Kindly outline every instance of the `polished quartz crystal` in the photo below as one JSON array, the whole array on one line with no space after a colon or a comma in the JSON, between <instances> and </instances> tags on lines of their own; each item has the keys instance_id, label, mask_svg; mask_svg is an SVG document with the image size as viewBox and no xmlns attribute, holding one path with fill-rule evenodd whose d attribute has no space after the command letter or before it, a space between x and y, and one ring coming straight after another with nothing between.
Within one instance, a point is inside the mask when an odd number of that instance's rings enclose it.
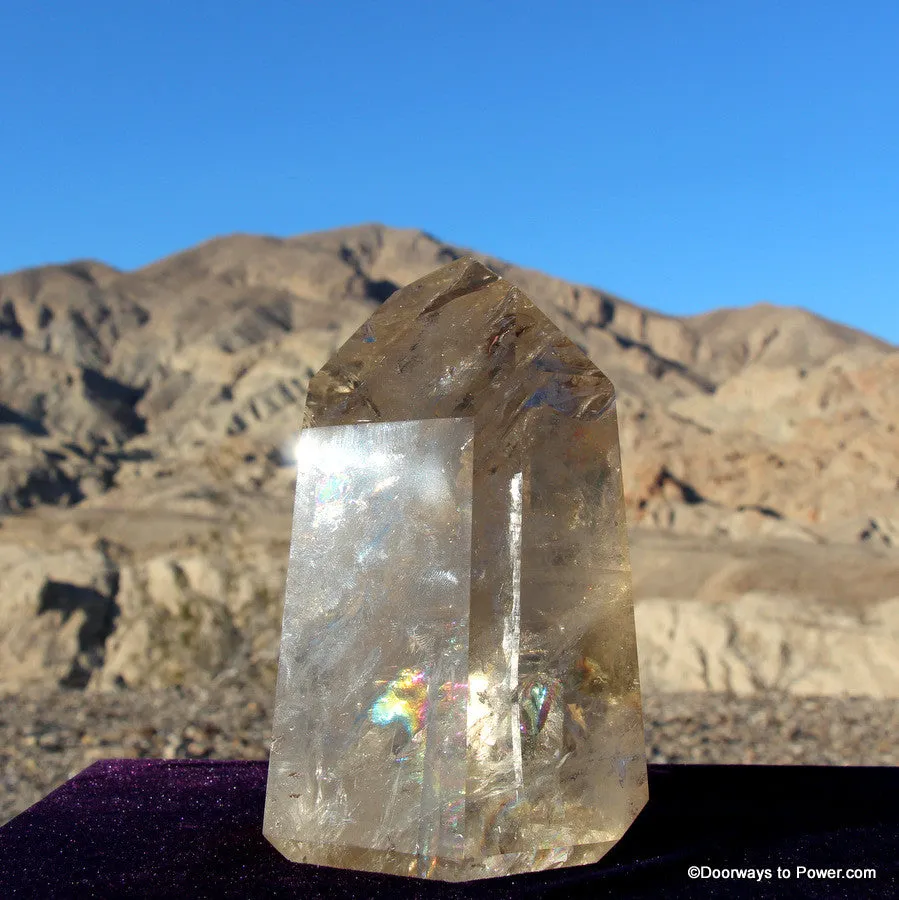
<instances>
[{"instance_id":1,"label":"polished quartz crystal","mask_svg":"<svg viewBox=\"0 0 899 900\"><path fill-rule=\"evenodd\" d=\"M519 290L471 258L462 258L397 292L349 339L311 380L297 452L297 484L264 821L264 834L289 860L455 881L595 862L619 839L647 800L646 767L614 391L610 382Z\"/></svg>"}]
</instances>

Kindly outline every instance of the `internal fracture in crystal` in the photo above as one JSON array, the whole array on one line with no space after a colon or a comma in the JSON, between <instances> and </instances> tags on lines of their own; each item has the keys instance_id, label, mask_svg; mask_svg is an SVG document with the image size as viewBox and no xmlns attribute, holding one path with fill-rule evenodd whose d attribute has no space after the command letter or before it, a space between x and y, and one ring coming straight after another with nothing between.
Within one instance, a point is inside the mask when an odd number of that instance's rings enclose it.
<instances>
[{"instance_id":1,"label":"internal fracture in crystal","mask_svg":"<svg viewBox=\"0 0 899 900\"><path fill-rule=\"evenodd\" d=\"M297 452L297 483L264 824L265 836L293 861L458 881L597 861L621 836L647 800L644 744L614 393L611 383L520 291L476 261L464 257L397 292L345 343L311 381Z\"/></svg>"}]
</instances>

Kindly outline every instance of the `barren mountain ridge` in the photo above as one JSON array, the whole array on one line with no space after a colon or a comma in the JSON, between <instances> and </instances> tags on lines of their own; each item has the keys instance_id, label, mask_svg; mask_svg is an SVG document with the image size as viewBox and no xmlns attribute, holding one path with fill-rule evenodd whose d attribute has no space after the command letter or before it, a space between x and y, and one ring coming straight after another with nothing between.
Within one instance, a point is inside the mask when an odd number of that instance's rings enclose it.
<instances>
[{"instance_id":1,"label":"barren mountain ridge","mask_svg":"<svg viewBox=\"0 0 899 900\"><path fill-rule=\"evenodd\" d=\"M366 225L285 239L240 235L218 238L135 271L123 272L93 260L43 267L0 276L0 655L4 690L61 683L74 688L155 687L214 678L227 669L273 685L292 499L291 453L308 378L394 289L461 255L473 255L519 286L605 371L617 388L644 685L666 689L899 695L899 349L799 309L760 305L688 317L664 316L595 288L570 283L445 243L423 232Z\"/></svg>"}]
</instances>

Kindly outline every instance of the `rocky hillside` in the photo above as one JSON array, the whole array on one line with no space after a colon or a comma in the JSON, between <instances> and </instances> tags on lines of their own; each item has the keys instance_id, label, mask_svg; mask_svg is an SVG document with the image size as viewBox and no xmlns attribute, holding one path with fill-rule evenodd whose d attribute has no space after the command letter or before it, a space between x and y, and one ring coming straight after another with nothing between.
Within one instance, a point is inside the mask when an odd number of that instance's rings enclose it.
<instances>
[{"instance_id":1,"label":"rocky hillside","mask_svg":"<svg viewBox=\"0 0 899 900\"><path fill-rule=\"evenodd\" d=\"M122 272L89 260L0 276L0 683L5 690L61 683L75 688L158 687L213 677L230 668L272 685L292 498L291 452L308 378L352 331L398 287L467 252L420 232L370 225L283 239L237 235L211 241L136 271ZM801 310L764 305L683 318L664 316L603 292L472 253L522 288L599 364L618 389L644 679L649 689L899 694L899 349Z\"/></svg>"}]
</instances>

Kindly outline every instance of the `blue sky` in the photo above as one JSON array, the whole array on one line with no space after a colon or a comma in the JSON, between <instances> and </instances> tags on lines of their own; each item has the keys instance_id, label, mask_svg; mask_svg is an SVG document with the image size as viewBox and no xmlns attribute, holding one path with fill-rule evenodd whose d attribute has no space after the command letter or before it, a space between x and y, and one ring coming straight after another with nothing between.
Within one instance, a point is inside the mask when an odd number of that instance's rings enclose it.
<instances>
[{"instance_id":1,"label":"blue sky","mask_svg":"<svg viewBox=\"0 0 899 900\"><path fill-rule=\"evenodd\" d=\"M0 8L0 271L88 256L130 269L218 234L240 231L287 235L367 221L424 229L444 239L619 294L676 315L765 301L807 308L899 343L899 2L625 0L572 2L327 2L323 0L47 2L6 0Z\"/></svg>"}]
</instances>

